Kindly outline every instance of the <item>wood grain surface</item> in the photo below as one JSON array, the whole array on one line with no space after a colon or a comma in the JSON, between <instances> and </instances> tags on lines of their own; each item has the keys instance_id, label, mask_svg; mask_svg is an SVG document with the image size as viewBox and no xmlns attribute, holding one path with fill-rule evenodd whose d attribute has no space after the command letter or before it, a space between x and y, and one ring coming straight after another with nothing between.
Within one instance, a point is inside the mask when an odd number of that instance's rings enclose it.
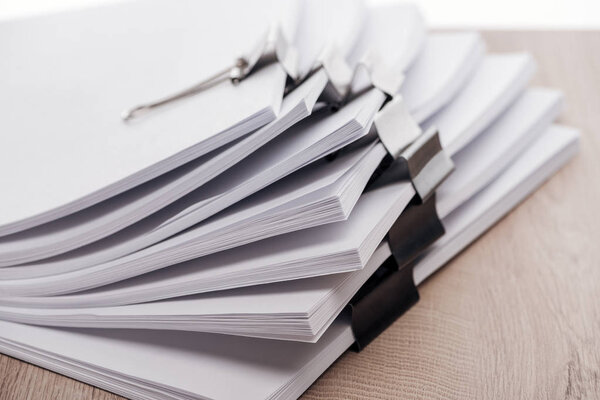
<instances>
[{"instance_id":1,"label":"wood grain surface","mask_svg":"<svg viewBox=\"0 0 600 400\"><path fill-rule=\"evenodd\" d=\"M540 189L470 247L422 285L420 302L360 354L346 352L305 394L304 399L463 399L467 398L516 399L600 399L600 32L484 32L489 50L499 52L527 50L532 53L538 62L538 72L533 84L561 88L566 94L567 107L560 121L582 130L580 154ZM106 400L120 397L5 356L0 356L0 399L83 399Z\"/></svg>"}]
</instances>

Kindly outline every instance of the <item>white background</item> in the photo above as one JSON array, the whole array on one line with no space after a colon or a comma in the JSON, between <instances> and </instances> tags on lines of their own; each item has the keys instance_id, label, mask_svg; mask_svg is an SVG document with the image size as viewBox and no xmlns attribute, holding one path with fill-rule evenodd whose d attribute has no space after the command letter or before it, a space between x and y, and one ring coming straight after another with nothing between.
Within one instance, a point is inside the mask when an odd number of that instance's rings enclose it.
<instances>
[{"instance_id":1,"label":"white background","mask_svg":"<svg viewBox=\"0 0 600 400\"><path fill-rule=\"evenodd\" d=\"M415 0L426 17L429 25L433 27L511 28L532 29L600 29L600 0L443 0ZM87 6L93 4L110 2L119 0L0 0L0 19L8 19L16 17ZM389 0L370 0L374 2L384 2Z\"/></svg>"}]
</instances>

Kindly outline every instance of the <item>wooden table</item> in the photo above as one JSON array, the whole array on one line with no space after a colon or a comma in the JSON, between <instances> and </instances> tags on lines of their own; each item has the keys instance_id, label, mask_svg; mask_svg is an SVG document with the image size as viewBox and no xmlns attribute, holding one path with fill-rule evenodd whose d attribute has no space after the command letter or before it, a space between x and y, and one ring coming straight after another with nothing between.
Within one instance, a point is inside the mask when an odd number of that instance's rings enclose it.
<instances>
[{"instance_id":1,"label":"wooden table","mask_svg":"<svg viewBox=\"0 0 600 400\"><path fill-rule=\"evenodd\" d=\"M490 52L529 50L539 62L534 84L562 88L568 103L560 121L582 130L581 153L531 197L421 287L421 301L360 354L349 352L334 364L305 394L306 399L420 398L427 399L504 398L508 399L555 398L575 399L600 398L600 211L600 32L484 32ZM118 399L114 395L6 356L0 356L0 399Z\"/></svg>"}]
</instances>

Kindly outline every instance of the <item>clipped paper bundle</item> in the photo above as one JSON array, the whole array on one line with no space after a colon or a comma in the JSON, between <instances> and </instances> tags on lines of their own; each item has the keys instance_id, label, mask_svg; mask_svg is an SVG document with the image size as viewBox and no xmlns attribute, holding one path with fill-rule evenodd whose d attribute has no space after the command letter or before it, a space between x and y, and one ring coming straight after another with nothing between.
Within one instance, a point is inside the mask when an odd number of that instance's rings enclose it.
<instances>
[{"instance_id":1,"label":"clipped paper bundle","mask_svg":"<svg viewBox=\"0 0 600 400\"><path fill-rule=\"evenodd\" d=\"M576 153L579 135L573 129L553 124L562 107L562 93L553 89L528 87L536 62L526 53L490 54L476 32L429 33L416 7L402 2L370 7L358 1L247 2L228 0L208 5L200 2L152 0L130 2L0 24L0 51L9 61L0 65L3 116L0 163L4 194L0 200L0 351L128 397L144 399L266 399L298 397L348 348L360 351L419 299L417 286L517 205Z\"/></svg>"}]
</instances>

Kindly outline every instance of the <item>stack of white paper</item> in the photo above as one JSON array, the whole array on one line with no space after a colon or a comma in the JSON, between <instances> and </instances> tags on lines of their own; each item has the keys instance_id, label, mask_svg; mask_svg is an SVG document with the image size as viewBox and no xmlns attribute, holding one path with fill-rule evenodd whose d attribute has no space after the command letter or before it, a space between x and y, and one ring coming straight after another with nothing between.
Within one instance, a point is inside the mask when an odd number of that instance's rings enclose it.
<instances>
[{"instance_id":1,"label":"stack of white paper","mask_svg":"<svg viewBox=\"0 0 600 400\"><path fill-rule=\"evenodd\" d=\"M320 71L285 98L279 118L229 148L214 155L199 158L191 163L147 184L71 216L18 234L0 238L0 265L12 265L49 257L76 248L122 229L162 208L205 183L220 173L234 161L245 157L292 124L310 113L318 96L324 87L327 79L324 72ZM462 75L466 64L469 70L481 58L481 40L476 34L437 34L430 39L422 57L426 60L431 75L439 78L433 83L426 74L410 73L407 80L408 91L402 95L409 104L416 104L409 109L416 115L420 115L419 123L445 104L438 99L452 97L459 88L449 86L450 82L463 82L467 77ZM142 243L130 246L118 254L123 255L163 239L196 223L227 206L223 201L204 205L206 210L194 216L188 216L177 225L161 233L154 233L154 238L148 238ZM302 149L288 139L280 139L281 145L300 153ZM247 188L244 192L231 194L232 202L238 201L250 192ZM276 165L269 165L284 175L298 166L294 165L286 170ZM152 225L162 224L161 218L171 218L163 213L155 216ZM251 159L237 166L238 170L247 171ZM119 241L126 241L131 235L127 231ZM265 153L273 154L278 148L264 149ZM174 203L171 208L179 211L183 206ZM231 178L225 175L220 181L229 182ZM260 170L248 172L258 176ZM448 62L453 73L448 75ZM335 149L328 148L322 152L330 152ZM479 56L473 59L472 52ZM192 202L198 202L194 196ZM198 192L206 190L202 187Z\"/></svg>"},{"instance_id":2,"label":"stack of white paper","mask_svg":"<svg viewBox=\"0 0 600 400\"><path fill-rule=\"evenodd\" d=\"M0 314L12 312L11 318L23 322L35 322L53 325L194 330L265 337L286 338L292 336L297 329L304 330L312 340L323 326L315 330L313 321L300 320L301 327L292 325L293 315L314 315L323 323L332 320L339 311L374 270L369 265L375 246L384 238L379 227L389 228L385 221L396 219L383 212L392 198L387 192L400 193L403 188L391 186L364 194L348 221L310 230L300 231L270 240L190 262L153 274L149 274L98 290L77 295L29 298L13 298L4 303L32 309L0 309ZM500 174L527 147L546 130L558 113L561 103L560 92L537 89L527 92L491 127L466 148L456 160L456 172L439 188L438 213L442 220ZM340 271L364 268L363 279L347 286L345 296L336 292L344 277L340 275L292 284L280 284L276 293L282 296L289 294L287 301L270 297L273 293L269 287L254 285ZM188 297L178 300L149 303L149 301L230 288L250 285L249 290L228 291L225 295ZM308 285L309 294L317 296L316 300L294 297L292 287ZM336 303L323 318L317 311L335 299ZM317 258L326 259L337 268L332 271L318 263ZM303 307L301 313L283 312L280 307ZM259 249L268 247L271 261L264 258ZM105 307L123 304L134 304L127 307ZM314 255L307 261L303 254ZM53 311L40 308L59 307ZM508 148L515 150L507 153Z\"/></svg>"},{"instance_id":3,"label":"stack of white paper","mask_svg":"<svg viewBox=\"0 0 600 400\"><path fill-rule=\"evenodd\" d=\"M8 354L127 396L155 399L211 398L216 399L257 398L296 398L337 358L354 342L349 320L342 316L336 320L316 343L306 343L246 338L234 336L183 332L166 332L147 330L60 329L18 324L0 321L0 349ZM415 270L418 283L490 226L553 173L575 153L577 145L577 133L571 129L555 126L550 129L491 186L464 206L465 213L458 212L447 222L448 238L422 259ZM389 250L383 244L375 254L378 262L389 255ZM476 214L483 211L488 217L478 223ZM163 365L169 365L168 372Z\"/></svg>"},{"instance_id":4,"label":"stack of white paper","mask_svg":"<svg viewBox=\"0 0 600 400\"><path fill-rule=\"evenodd\" d=\"M283 273L287 273L286 280L304 276L305 272L296 263L292 271L284 271L281 264L266 264L261 249L267 247L272 260L275 254L286 263L292 262L284 254L310 255L331 258L340 253L340 259L333 263L337 271L346 262L349 269L370 256L359 257L358 251L368 239L368 235L380 224L386 224L385 219L378 219L378 212L382 216L391 205L388 199L397 194L386 188L372 193L365 193L347 221L293 233L204 258L198 258L153 274L149 274L114 285L80 295L36 298L10 298L11 303L34 304L47 307L57 305L73 307L138 303L208 291L242 286L281 280ZM442 219L488 184L512 162L551 122L558 114L562 102L560 92L544 89L530 89L497 121L463 151L455 156L457 170L438 190L437 207L439 215ZM364 154L376 154L377 146L367 149L361 149L329 164L329 168L339 165ZM291 252L289 244L311 244L316 250ZM384 205L372 209L362 203L378 200ZM410 185L398 183L406 192L405 200L413 194ZM240 219L239 214L235 212L222 219ZM340 238L349 237L347 247L342 247ZM329 247L323 246L323 236L332 243ZM248 281L247 274L252 274L258 280ZM350 262L347 254L355 254L356 259ZM384 237L380 235L374 240L377 244ZM330 270L326 265L320 273L326 273ZM306 178L295 180L301 184ZM218 219L214 221L218 225L223 221ZM332 229L339 233L329 234Z\"/></svg>"},{"instance_id":5,"label":"stack of white paper","mask_svg":"<svg viewBox=\"0 0 600 400\"><path fill-rule=\"evenodd\" d=\"M58 274L92 267L96 269L119 268L128 261L152 254L154 266L146 268L145 272L165 266L155 255L170 250L177 251L178 258L163 258L171 264L187 260L233 246L223 246L203 238L214 239L214 231L208 231L201 225L144 250L133 252L170 236L205 218L207 214L225 207L229 198L236 200L252 190L244 191L252 182L268 178L268 173L281 172L285 168L279 163L277 167L273 161L264 169L265 160L282 159L288 163L287 152L301 148L301 141L312 132L319 132L315 129L310 130L302 123L228 171L197 192L197 196L189 196L136 225L103 241L55 259L23 266L6 271L7 276L0 269L0 277L37 277L41 275L55 275L57 279L69 278ZM524 87L526 81L531 75L532 63L529 57L523 54L500 55L487 56L478 68L474 78L457 97L453 104L471 103L478 105L468 112L459 116L459 124L453 118L444 118L451 110L443 110L430 119L439 126L443 140L458 140L466 136L471 138L490 122L503 109L496 106L496 100L507 92L514 98ZM194 251L183 253L182 246L190 244L194 246ZM352 111L354 104L350 104L334 116L340 115L344 111ZM212 187L220 193L207 196L206 190ZM331 116L323 120L317 119L317 127L325 121L331 121ZM223 192L222 186L229 188L229 195ZM299 154L306 155L309 150L305 150ZM256 240L262 237L250 234ZM110 275L111 279L116 279L118 275ZM378 95L376 91L367 96ZM134 253L129 256L119 257L130 253ZM183 204L183 200L192 205ZM262 167L263 173L257 172ZM45 286L40 280L39 285Z\"/></svg>"},{"instance_id":6,"label":"stack of white paper","mask_svg":"<svg viewBox=\"0 0 600 400\"><path fill-rule=\"evenodd\" d=\"M262 70L235 88L225 82L214 87L210 95L194 96L174 106L131 124L124 124L120 117L122 109L149 99L154 99L196 82L229 64L234 57L250 48L262 34L268 21L268 4L252 5L237 1L223 1L207 14L200 3L182 0L177 8L161 0L134 2L3 23L0 27L2 40L0 52L12 60L0 66L3 116L0 122L2 131L12 133L3 136L0 157L4 193L0 217L0 233L6 234L26 229L78 211L113 196L220 147L273 120L279 113L286 75L277 64ZM231 13L231 8L238 8L239 12Z\"/></svg>"},{"instance_id":7,"label":"stack of white paper","mask_svg":"<svg viewBox=\"0 0 600 400\"><path fill-rule=\"evenodd\" d=\"M375 279L389 265L399 267L396 248L418 239L419 222L405 227L406 238L397 239L393 232L410 213L430 204L446 233L418 251L412 272L417 286L515 206L573 156L577 148L577 131L552 124L562 108L562 94L554 89L526 88L535 71L535 61L526 53L486 54L484 40L475 32L428 34L418 9L410 4L365 5L359 0L260 2L227 1L209 5L182 0L175 3L154 0L131 2L0 24L0 54L10 55L0 68L3 114L0 127L11 134L0 138L0 169L5 190L0 209L0 351L133 399L295 399L352 344L360 341L352 315L357 293L379 289ZM427 197L413 187L410 176L434 180L435 196ZM405 167L406 173L382 185L389 164ZM440 160L455 166L451 174L436 175ZM390 133L408 148L390 148ZM226 68L214 82L193 86ZM417 148L435 130L438 136Z\"/></svg>"}]
</instances>

